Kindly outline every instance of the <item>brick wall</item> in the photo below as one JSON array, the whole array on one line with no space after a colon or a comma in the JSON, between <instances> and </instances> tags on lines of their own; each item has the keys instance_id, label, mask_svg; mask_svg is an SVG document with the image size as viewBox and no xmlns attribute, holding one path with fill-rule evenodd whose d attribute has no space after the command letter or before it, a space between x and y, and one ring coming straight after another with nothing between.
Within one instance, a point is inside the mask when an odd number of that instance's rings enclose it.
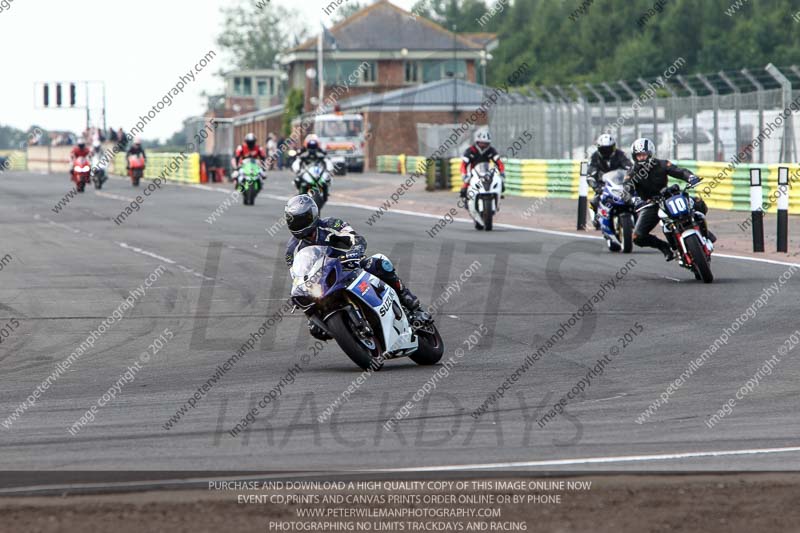
<instances>
[{"instance_id":1,"label":"brick wall","mask_svg":"<svg viewBox=\"0 0 800 533\"><path fill-rule=\"evenodd\" d=\"M453 112L404 111L390 112L371 111L364 114L366 126L371 135L366 147L366 154L367 168L375 169L377 155L390 155L401 154L429 156L432 154L418 154L419 149L418 144L416 127L417 123L450 124L454 122ZM468 119L472 112L460 112L458 118L459 123ZM477 120L476 125L486 125L488 116ZM464 141L463 135L458 141Z\"/></svg>"}]
</instances>

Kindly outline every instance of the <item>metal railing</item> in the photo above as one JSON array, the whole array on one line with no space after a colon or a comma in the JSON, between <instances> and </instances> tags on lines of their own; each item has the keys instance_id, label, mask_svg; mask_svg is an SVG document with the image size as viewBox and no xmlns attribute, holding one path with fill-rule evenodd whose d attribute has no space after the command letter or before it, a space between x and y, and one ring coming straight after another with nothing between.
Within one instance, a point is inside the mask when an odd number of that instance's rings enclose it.
<instances>
[{"instance_id":1,"label":"metal railing","mask_svg":"<svg viewBox=\"0 0 800 533\"><path fill-rule=\"evenodd\" d=\"M671 69L655 80L618 81L595 84L525 88L511 94L511 98L490 109L490 125L495 147L509 146L527 132L533 141L525 143L514 157L545 159L584 159L593 152L596 138L607 131L616 137L618 146L627 151L635 138L650 137L656 145L658 157L682 160L727 161L737 157L738 161L768 164L794 162L797 158L797 121L793 120L793 111L800 110L800 68L793 66L780 69L771 64L764 69L681 76L678 69Z\"/></svg>"}]
</instances>

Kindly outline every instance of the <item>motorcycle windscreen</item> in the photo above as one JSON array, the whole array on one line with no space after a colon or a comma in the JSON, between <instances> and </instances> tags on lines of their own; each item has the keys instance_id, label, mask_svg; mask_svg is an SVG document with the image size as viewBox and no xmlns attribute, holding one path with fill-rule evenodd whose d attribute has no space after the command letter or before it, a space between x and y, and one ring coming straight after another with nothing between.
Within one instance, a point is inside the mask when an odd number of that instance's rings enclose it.
<instances>
[{"instance_id":1,"label":"motorcycle windscreen","mask_svg":"<svg viewBox=\"0 0 800 533\"><path fill-rule=\"evenodd\" d=\"M602 177L603 181L612 185L622 187L625 174L623 170L615 170L604 173Z\"/></svg>"},{"instance_id":2,"label":"motorcycle windscreen","mask_svg":"<svg viewBox=\"0 0 800 533\"><path fill-rule=\"evenodd\" d=\"M309 296L316 299L322 296L322 288L320 283L323 271L323 266L327 257L327 247L323 246L311 246L302 249L295 256L290 272L293 281L292 296Z\"/></svg>"},{"instance_id":3,"label":"motorcycle windscreen","mask_svg":"<svg viewBox=\"0 0 800 533\"><path fill-rule=\"evenodd\" d=\"M492 169L488 162L481 162L474 166L474 171L478 176L483 177L489 174Z\"/></svg>"},{"instance_id":4,"label":"motorcycle windscreen","mask_svg":"<svg viewBox=\"0 0 800 533\"><path fill-rule=\"evenodd\" d=\"M261 170L258 164L252 159L246 159L242 166L242 172L247 179L253 180L257 179L259 175Z\"/></svg>"}]
</instances>

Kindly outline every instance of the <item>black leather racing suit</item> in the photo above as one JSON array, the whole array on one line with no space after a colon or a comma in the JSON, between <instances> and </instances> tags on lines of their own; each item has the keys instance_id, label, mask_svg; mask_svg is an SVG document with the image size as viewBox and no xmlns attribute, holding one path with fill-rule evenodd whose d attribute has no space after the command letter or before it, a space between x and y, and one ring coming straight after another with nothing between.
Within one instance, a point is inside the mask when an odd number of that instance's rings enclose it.
<instances>
[{"instance_id":1,"label":"black leather racing suit","mask_svg":"<svg viewBox=\"0 0 800 533\"><path fill-rule=\"evenodd\" d=\"M629 170L625 178L625 188L631 195L634 191L642 200L646 202L659 195L662 189L668 185L668 176L688 182L694 175L690 170L675 166L671 161L652 158L644 163L638 163ZM669 258L671 251L670 244L650 234L659 222L658 211L658 205L653 203L639 211L638 218L634 231L634 243L641 247L650 247L657 248ZM704 213L708 211L703 202L699 201L694 208ZM700 199L695 198L696 203Z\"/></svg>"}]
</instances>

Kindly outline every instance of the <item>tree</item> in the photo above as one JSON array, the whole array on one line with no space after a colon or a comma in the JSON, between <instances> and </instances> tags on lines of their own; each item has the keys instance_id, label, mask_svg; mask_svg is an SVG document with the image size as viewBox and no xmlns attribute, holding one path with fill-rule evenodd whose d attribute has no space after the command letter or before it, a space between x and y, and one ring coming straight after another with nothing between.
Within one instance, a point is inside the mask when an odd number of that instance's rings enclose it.
<instances>
[{"instance_id":1,"label":"tree","mask_svg":"<svg viewBox=\"0 0 800 533\"><path fill-rule=\"evenodd\" d=\"M333 24L337 24L347 18L366 7L359 2L350 0L352 1L341 5L336 11L333 15L332 20Z\"/></svg>"},{"instance_id":2,"label":"tree","mask_svg":"<svg viewBox=\"0 0 800 533\"><path fill-rule=\"evenodd\" d=\"M298 17L291 15L287 9L281 6L273 5L266 9L258 7L254 2L239 0L236 5L221 8L224 19L222 32L217 39L218 46L232 57L232 61L236 68L246 70L272 68L278 54L309 33L307 28L298 22Z\"/></svg>"},{"instance_id":3,"label":"tree","mask_svg":"<svg viewBox=\"0 0 800 533\"><path fill-rule=\"evenodd\" d=\"M282 133L284 137L289 137L292 132L292 120L303 113L304 101L304 91L300 89L294 88L289 91L286 99L282 124Z\"/></svg>"}]
</instances>

